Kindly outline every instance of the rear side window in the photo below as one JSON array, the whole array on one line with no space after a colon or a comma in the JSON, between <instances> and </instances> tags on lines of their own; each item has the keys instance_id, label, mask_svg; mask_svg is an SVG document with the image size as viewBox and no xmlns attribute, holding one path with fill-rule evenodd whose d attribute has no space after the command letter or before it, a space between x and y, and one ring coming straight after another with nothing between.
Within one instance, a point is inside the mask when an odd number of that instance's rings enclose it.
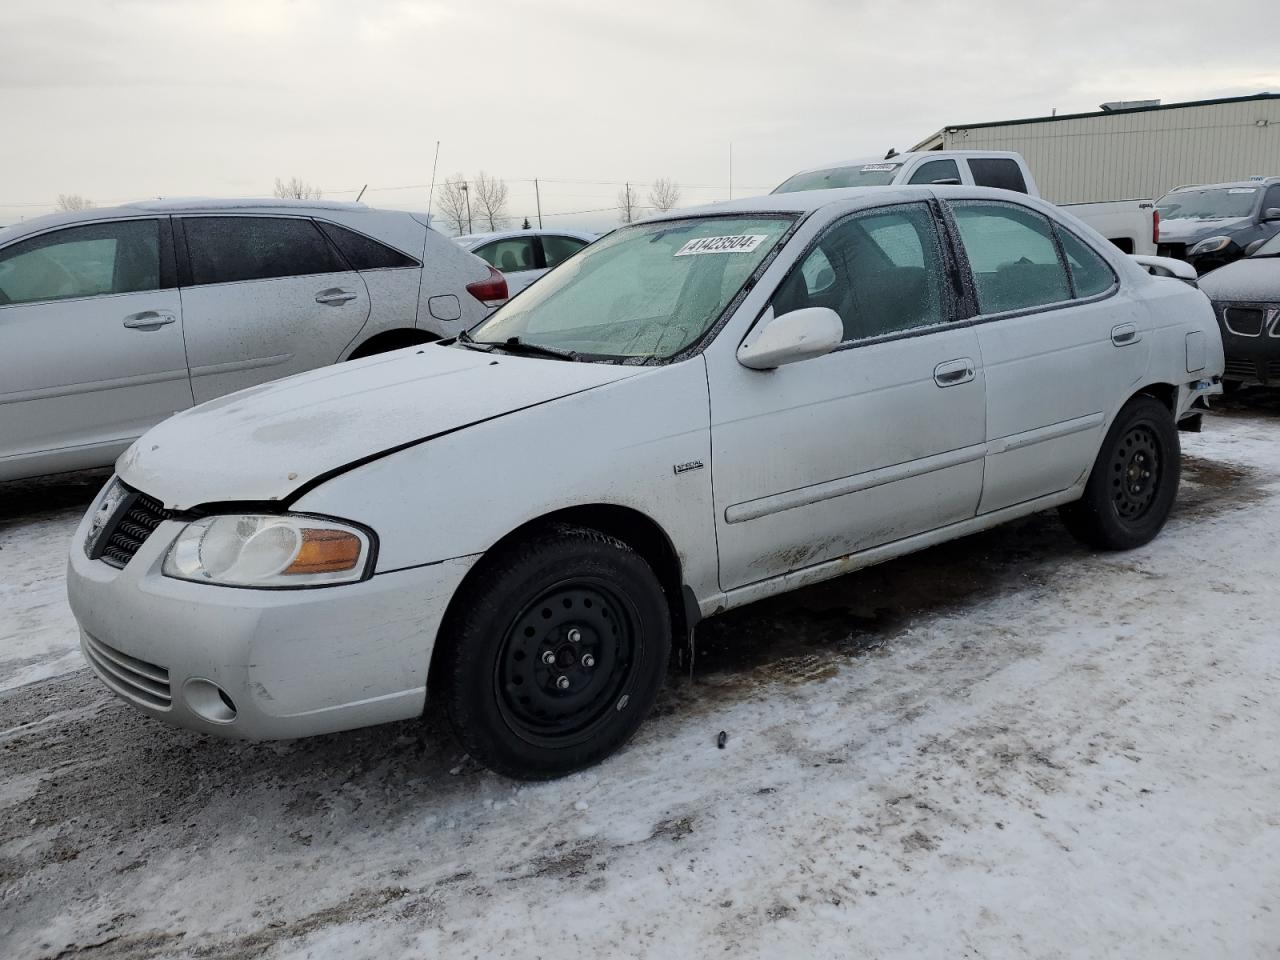
<instances>
[{"instance_id":1,"label":"rear side window","mask_svg":"<svg viewBox=\"0 0 1280 960\"><path fill-rule=\"evenodd\" d=\"M316 221L318 227L335 245L352 268L358 271L419 266L418 261L407 255L360 233L331 223Z\"/></svg>"},{"instance_id":2,"label":"rear side window","mask_svg":"<svg viewBox=\"0 0 1280 960\"><path fill-rule=\"evenodd\" d=\"M160 288L159 223L153 219L82 225L52 232L11 245L0 252L0 305L35 302L154 290Z\"/></svg>"},{"instance_id":3,"label":"rear side window","mask_svg":"<svg viewBox=\"0 0 1280 960\"><path fill-rule=\"evenodd\" d=\"M518 237L491 242L472 251L491 265L505 272L516 272L535 269L535 257L532 237Z\"/></svg>"},{"instance_id":4,"label":"rear side window","mask_svg":"<svg viewBox=\"0 0 1280 960\"><path fill-rule=\"evenodd\" d=\"M944 262L939 237L932 214L924 204L910 204L855 216L834 225L818 242L799 267L780 286L772 302L776 314L813 306L827 307L839 314L844 325L844 341L857 341L943 323L948 317Z\"/></svg>"},{"instance_id":5,"label":"rear side window","mask_svg":"<svg viewBox=\"0 0 1280 960\"><path fill-rule=\"evenodd\" d=\"M545 258L545 265L549 268L554 267L587 245L585 241L570 237L555 235L543 235L541 239Z\"/></svg>"},{"instance_id":6,"label":"rear side window","mask_svg":"<svg viewBox=\"0 0 1280 960\"><path fill-rule=\"evenodd\" d=\"M1026 183L1020 168L1014 160L1003 158L970 158L968 162L975 184L981 186L1010 190L1022 193L1027 193Z\"/></svg>"},{"instance_id":7,"label":"rear side window","mask_svg":"<svg viewBox=\"0 0 1280 960\"><path fill-rule=\"evenodd\" d=\"M982 315L1030 308L1071 299L1068 279L1058 254L1049 220L1030 210L998 202L965 201L952 203L951 207L970 267Z\"/></svg>"},{"instance_id":8,"label":"rear side window","mask_svg":"<svg viewBox=\"0 0 1280 960\"><path fill-rule=\"evenodd\" d=\"M912 184L930 184L940 180L954 180L958 185L962 180L955 160L951 159L930 160L923 164L913 173L908 182Z\"/></svg>"},{"instance_id":9,"label":"rear side window","mask_svg":"<svg viewBox=\"0 0 1280 960\"><path fill-rule=\"evenodd\" d=\"M347 269L315 224L309 219L231 216L227 217L190 217L183 220L191 265L192 283L198 285L310 275L343 271Z\"/></svg>"},{"instance_id":10,"label":"rear side window","mask_svg":"<svg viewBox=\"0 0 1280 960\"><path fill-rule=\"evenodd\" d=\"M1077 298L1088 298L1102 293L1111 288L1116 279L1110 267L1102 257L1072 233L1059 227L1057 232L1065 254Z\"/></svg>"}]
</instances>

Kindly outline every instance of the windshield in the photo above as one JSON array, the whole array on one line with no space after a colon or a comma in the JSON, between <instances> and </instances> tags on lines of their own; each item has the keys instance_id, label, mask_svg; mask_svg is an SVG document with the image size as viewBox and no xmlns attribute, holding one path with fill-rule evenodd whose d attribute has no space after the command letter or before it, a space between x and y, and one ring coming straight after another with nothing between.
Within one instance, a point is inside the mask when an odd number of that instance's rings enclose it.
<instances>
[{"instance_id":1,"label":"windshield","mask_svg":"<svg viewBox=\"0 0 1280 960\"><path fill-rule=\"evenodd\" d=\"M1193 220L1242 218L1251 215L1259 188L1241 187L1182 190L1166 195L1156 204L1161 220L1189 219Z\"/></svg>"},{"instance_id":2,"label":"windshield","mask_svg":"<svg viewBox=\"0 0 1280 960\"><path fill-rule=\"evenodd\" d=\"M589 246L538 281L471 331L471 341L501 345L516 337L521 347L540 347L605 358L669 358L697 340L712 325L796 219L794 215L754 215L693 218L626 226Z\"/></svg>"},{"instance_id":3,"label":"windshield","mask_svg":"<svg viewBox=\"0 0 1280 960\"><path fill-rule=\"evenodd\" d=\"M1280 256L1280 233L1278 233L1251 254L1254 257Z\"/></svg>"},{"instance_id":4,"label":"windshield","mask_svg":"<svg viewBox=\"0 0 1280 960\"><path fill-rule=\"evenodd\" d=\"M774 190L775 194L835 188L890 185L902 163L880 162L870 162L796 174Z\"/></svg>"}]
</instances>

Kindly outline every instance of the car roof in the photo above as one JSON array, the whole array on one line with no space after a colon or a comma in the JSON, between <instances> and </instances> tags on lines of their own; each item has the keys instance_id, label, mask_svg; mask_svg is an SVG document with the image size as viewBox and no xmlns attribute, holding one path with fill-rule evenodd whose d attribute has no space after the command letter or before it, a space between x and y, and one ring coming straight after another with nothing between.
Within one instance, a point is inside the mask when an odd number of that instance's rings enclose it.
<instances>
[{"instance_id":1,"label":"car roof","mask_svg":"<svg viewBox=\"0 0 1280 960\"><path fill-rule=\"evenodd\" d=\"M1170 190L1166 195L1187 191L1198 190L1228 188L1255 188L1269 186L1280 182L1280 176L1269 176L1256 179L1249 179L1216 183L1189 184L1181 185Z\"/></svg>"},{"instance_id":2,"label":"car roof","mask_svg":"<svg viewBox=\"0 0 1280 960\"><path fill-rule=\"evenodd\" d=\"M965 156L1019 159L1021 155L1013 151L989 150L938 150L936 151L909 151L889 157L866 157L828 163L798 171L787 178L828 170L840 169L871 164L903 164L917 157L945 159L955 156Z\"/></svg>"}]
</instances>

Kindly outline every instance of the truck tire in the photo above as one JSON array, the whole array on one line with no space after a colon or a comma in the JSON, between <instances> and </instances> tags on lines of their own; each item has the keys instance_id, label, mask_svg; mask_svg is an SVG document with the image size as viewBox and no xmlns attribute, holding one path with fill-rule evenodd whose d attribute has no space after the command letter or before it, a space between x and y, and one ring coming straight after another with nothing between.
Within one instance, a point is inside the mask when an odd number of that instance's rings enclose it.
<instances>
[{"instance_id":1,"label":"truck tire","mask_svg":"<svg viewBox=\"0 0 1280 960\"><path fill-rule=\"evenodd\" d=\"M455 737L473 758L495 772L523 780L551 779L599 762L627 742L651 709L665 674L671 643L671 623L664 592L652 569L636 551L617 539L583 527L556 524L485 559L457 599L442 638L442 694Z\"/></svg>"},{"instance_id":2,"label":"truck tire","mask_svg":"<svg viewBox=\"0 0 1280 960\"><path fill-rule=\"evenodd\" d=\"M1175 500L1180 478L1180 442L1171 413L1160 401L1146 395L1133 398L1123 407L1105 437L1080 500L1060 508L1060 514L1069 531L1084 544L1107 550L1129 550L1150 542L1161 531Z\"/></svg>"}]
</instances>

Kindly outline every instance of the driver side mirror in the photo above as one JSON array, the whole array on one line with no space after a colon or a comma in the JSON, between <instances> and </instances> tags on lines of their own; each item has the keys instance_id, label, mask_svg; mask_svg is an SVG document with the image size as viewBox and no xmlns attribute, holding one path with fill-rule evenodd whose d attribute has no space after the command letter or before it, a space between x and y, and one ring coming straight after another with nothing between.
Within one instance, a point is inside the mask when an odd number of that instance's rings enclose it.
<instances>
[{"instance_id":1,"label":"driver side mirror","mask_svg":"<svg viewBox=\"0 0 1280 960\"><path fill-rule=\"evenodd\" d=\"M1280 208L1275 207L1271 207L1265 209L1261 218L1263 222L1280 221Z\"/></svg>"},{"instance_id":2,"label":"driver side mirror","mask_svg":"<svg viewBox=\"0 0 1280 960\"><path fill-rule=\"evenodd\" d=\"M1259 249L1267 242L1267 238L1261 238L1250 243L1245 247L1244 252L1245 257L1250 256Z\"/></svg>"},{"instance_id":3,"label":"driver side mirror","mask_svg":"<svg viewBox=\"0 0 1280 960\"><path fill-rule=\"evenodd\" d=\"M844 335L843 321L834 310L824 307L808 307L764 319L740 346L737 353L738 362L751 369L768 370L786 364L825 355L840 343Z\"/></svg>"}]
</instances>

